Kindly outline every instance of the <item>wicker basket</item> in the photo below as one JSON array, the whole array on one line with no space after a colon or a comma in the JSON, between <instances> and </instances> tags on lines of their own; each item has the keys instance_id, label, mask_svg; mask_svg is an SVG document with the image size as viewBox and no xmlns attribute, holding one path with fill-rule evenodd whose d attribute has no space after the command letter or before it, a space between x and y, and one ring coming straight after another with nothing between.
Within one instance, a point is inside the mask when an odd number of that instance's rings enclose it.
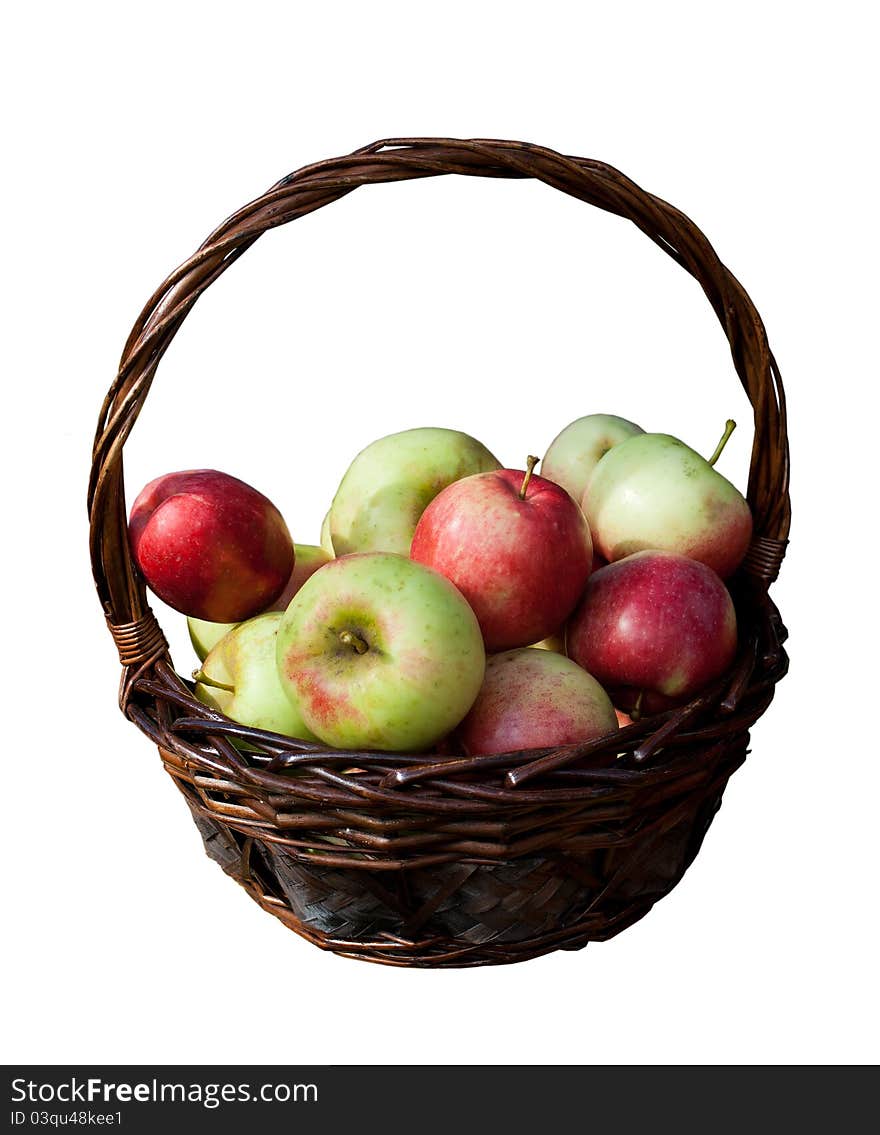
<instances>
[{"instance_id":1,"label":"wicker basket","mask_svg":"<svg viewBox=\"0 0 880 1135\"><path fill-rule=\"evenodd\" d=\"M745 760L750 728L767 707L787 666L784 625L767 593L784 555L789 527L788 452L783 389L760 317L746 294L690 219L607 165L520 142L406 138L384 142L294 172L225 222L158 288L135 323L99 418L89 492L91 558L98 592L123 668L119 702L124 713L158 746L166 769L186 799L209 854L265 909L312 943L345 956L405 966L464 966L511 962L610 938L640 918L680 880L701 845L731 773ZM204 707L172 666L165 638L149 606L128 547L122 452L167 347L200 294L266 231L331 203L359 186L446 174L535 179L599 208L629 219L700 283L729 341L735 369L753 406L755 431L748 490L755 536L744 565L730 583L740 622L740 650L731 671L688 705L626 727L611 742L481 757L342 752L243 727Z\"/></svg>"}]
</instances>

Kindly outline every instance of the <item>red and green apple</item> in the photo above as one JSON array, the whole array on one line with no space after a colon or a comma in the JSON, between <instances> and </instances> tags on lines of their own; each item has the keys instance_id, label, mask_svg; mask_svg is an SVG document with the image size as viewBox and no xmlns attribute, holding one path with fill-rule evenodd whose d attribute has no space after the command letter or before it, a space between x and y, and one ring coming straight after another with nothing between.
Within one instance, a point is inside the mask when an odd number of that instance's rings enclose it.
<instances>
[{"instance_id":1,"label":"red and green apple","mask_svg":"<svg viewBox=\"0 0 880 1135\"><path fill-rule=\"evenodd\" d=\"M375 552L347 555L329 562L303 585L282 616L277 645L277 664L281 682L311 730L327 744L346 749L417 751L431 746L457 726L476 698L485 670L485 650L476 617L461 594L445 577L401 555Z\"/></svg>"}]
</instances>

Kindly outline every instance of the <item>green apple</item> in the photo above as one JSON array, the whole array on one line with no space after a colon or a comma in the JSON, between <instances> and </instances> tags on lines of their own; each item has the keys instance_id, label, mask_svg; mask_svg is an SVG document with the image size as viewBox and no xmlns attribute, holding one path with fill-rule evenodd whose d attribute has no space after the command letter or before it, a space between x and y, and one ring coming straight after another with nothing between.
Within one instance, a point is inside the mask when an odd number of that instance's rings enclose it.
<instances>
[{"instance_id":1,"label":"green apple","mask_svg":"<svg viewBox=\"0 0 880 1135\"><path fill-rule=\"evenodd\" d=\"M735 486L712 467L736 424L729 420L724 436L709 461L676 438L665 434L642 434L619 443L602 458L592 474L582 503L596 547L609 563L647 549L675 552L703 562L723 578L729 577L744 557L751 539L752 519L748 504Z\"/></svg>"},{"instance_id":2,"label":"green apple","mask_svg":"<svg viewBox=\"0 0 880 1135\"><path fill-rule=\"evenodd\" d=\"M323 547L301 544L295 544L295 561L293 570L287 584L279 597L267 610L282 612L286 609L290 601L307 579L332 558Z\"/></svg>"},{"instance_id":3,"label":"green apple","mask_svg":"<svg viewBox=\"0 0 880 1135\"><path fill-rule=\"evenodd\" d=\"M340 556L355 552L382 551L408 555L416 524L428 504L448 485L468 475L500 469L500 463L481 443L464 433L444 428L418 428L386 436L374 442L358 454L343 477L332 504L330 514L330 532L335 555Z\"/></svg>"},{"instance_id":4,"label":"green apple","mask_svg":"<svg viewBox=\"0 0 880 1135\"><path fill-rule=\"evenodd\" d=\"M320 534L320 545L330 559L335 557L330 528L330 510L328 510L324 517L321 527Z\"/></svg>"},{"instance_id":5,"label":"green apple","mask_svg":"<svg viewBox=\"0 0 880 1135\"><path fill-rule=\"evenodd\" d=\"M293 570L287 584L279 597L267 611L284 611L295 593L299 590L305 580L332 557L321 547L295 543L295 560ZM189 617L187 621L191 642L200 660L204 661L208 654L237 623L214 623Z\"/></svg>"},{"instance_id":6,"label":"green apple","mask_svg":"<svg viewBox=\"0 0 880 1135\"><path fill-rule=\"evenodd\" d=\"M240 624L236 623L218 623L191 617L187 617L187 623L190 639L194 649L200 661L204 661L208 655L224 637L227 633Z\"/></svg>"},{"instance_id":7,"label":"green apple","mask_svg":"<svg viewBox=\"0 0 880 1135\"><path fill-rule=\"evenodd\" d=\"M559 433L546 452L541 465L541 475L564 487L576 502L580 503L593 470L601 458L613 447L626 439L644 433L641 427L626 419L612 415L592 414L575 420Z\"/></svg>"},{"instance_id":8,"label":"green apple","mask_svg":"<svg viewBox=\"0 0 880 1135\"><path fill-rule=\"evenodd\" d=\"M459 591L441 574L396 554L375 552L347 556L331 561L305 583L282 617L277 640L277 659L280 681L312 731L325 742L337 748L406 751L423 750L451 732L469 710L481 686L485 668L485 652L477 618Z\"/></svg>"},{"instance_id":9,"label":"green apple","mask_svg":"<svg viewBox=\"0 0 880 1135\"><path fill-rule=\"evenodd\" d=\"M276 640L282 615L279 611L262 614L239 624L226 634L205 659L201 670L194 674L196 695L202 702L219 710L229 718L247 726L263 729L306 740L316 739L305 723L294 701L281 686L276 665Z\"/></svg>"}]
</instances>

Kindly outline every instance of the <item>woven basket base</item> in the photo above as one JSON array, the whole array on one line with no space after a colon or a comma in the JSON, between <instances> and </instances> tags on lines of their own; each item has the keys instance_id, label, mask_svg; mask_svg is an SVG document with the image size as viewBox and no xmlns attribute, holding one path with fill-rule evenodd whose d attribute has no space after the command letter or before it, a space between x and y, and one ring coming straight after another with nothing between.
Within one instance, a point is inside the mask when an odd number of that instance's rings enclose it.
<instances>
[{"instance_id":1,"label":"woven basket base","mask_svg":"<svg viewBox=\"0 0 880 1135\"><path fill-rule=\"evenodd\" d=\"M640 919L679 882L696 855L721 801L723 787L683 820L650 841L576 856L568 854L530 856L498 864L459 863L391 872L317 865L273 842L243 837L186 797L206 851L262 907L310 942L340 955L385 964L428 968L504 964L526 960L560 949L579 950L589 942L607 940Z\"/></svg>"}]
</instances>

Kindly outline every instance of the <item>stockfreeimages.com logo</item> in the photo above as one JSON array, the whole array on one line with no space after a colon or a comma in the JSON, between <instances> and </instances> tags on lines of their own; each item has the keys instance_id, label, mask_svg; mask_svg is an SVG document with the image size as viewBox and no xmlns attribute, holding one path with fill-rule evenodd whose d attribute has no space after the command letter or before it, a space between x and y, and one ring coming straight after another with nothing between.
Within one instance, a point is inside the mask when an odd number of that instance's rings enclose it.
<instances>
[{"instance_id":1,"label":"stockfreeimages.com logo","mask_svg":"<svg viewBox=\"0 0 880 1135\"><path fill-rule=\"evenodd\" d=\"M95 1077L83 1080L73 1078L58 1084L40 1083L18 1079L12 1080L12 1102L75 1104L79 1103L111 1105L122 1103L198 1103L207 1108L217 1108L222 1103L260 1102L265 1103L283 1103L318 1102L318 1092L316 1084L264 1084L254 1088L251 1084L166 1082L155 1079L149 1082L127 1083L111 1083Z\"/></svg>"}]
</instances>

